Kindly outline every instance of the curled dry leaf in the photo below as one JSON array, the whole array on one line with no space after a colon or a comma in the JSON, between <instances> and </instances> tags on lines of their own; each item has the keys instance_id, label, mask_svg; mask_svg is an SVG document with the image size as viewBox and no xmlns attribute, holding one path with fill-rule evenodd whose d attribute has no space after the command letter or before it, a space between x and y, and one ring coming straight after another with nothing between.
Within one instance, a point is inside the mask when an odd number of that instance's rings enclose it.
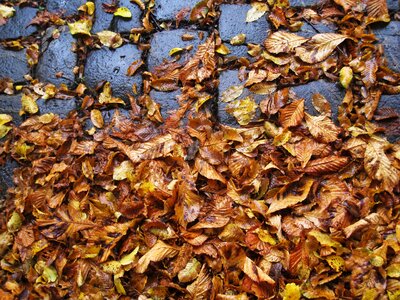
<instances>
[{"instance_id":1,"label":"curled dry leaf","mask_svg":"<svg viewBox=\"0 0 400 300\"><path fill-rule=\"evenodd\" d=\"M297 47L303 44L308 41L308 39L289 32L283 31L279 31L273 33L265 40L264 45L269 52L274 54L283 53L287 53L293 51Z\"/></svg>"},{"instance_id":2,"label":"curled dry leaf","mask_svg":"<svg viewBox=\"0 0 400 300\"><path fill-rule=\"evenodd\" d=\"M7 114L0 114L0 139L1 139L6 136L8 132L13 128L9 126L7 126L5 125L13 120L12 116L11 116Z\"/></svg>"},{"instance_id":3,"label":"curled dry leaf","mask_svg":"<svg viewBox=\"0 0 400 300\"><path fill-rule=\"evenodd\" d=\"M124 101L121 99L112 97L112 93L111 84L108 82L106 82L103 87L103 91L100 93L99 98L99 103L102 104L124 104Z\"/></svg>"}]
</instances>

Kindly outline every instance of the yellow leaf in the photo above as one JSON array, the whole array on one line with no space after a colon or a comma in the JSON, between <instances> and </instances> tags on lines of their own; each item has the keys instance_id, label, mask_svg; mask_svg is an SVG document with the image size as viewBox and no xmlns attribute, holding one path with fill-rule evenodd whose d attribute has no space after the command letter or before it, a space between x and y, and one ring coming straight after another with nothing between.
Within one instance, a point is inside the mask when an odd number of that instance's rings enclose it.
<instances>
[{"instance_id":1,"label":"yellow leaf","mask_svg":"<svg viewBox=\"0 0 400 300\"><path fill-rule=\"evenodd\" d=\"M266 3L254 2L252 3L251 4L252 8L247 12L246 18L246 22L253 22L261 18L269 9L268 5Z\"/></svg>"},{"instance_id":2,"label":"yellow leaf","mask_svg":"<svg viewBox=\"0 0 400 300\"><path fill-rule=\"evenodd\" d=\"M136 256L139 250L139 246L137 246L132 252L126 255L120 260L120 264L123 266L125 266L133 263L134 259Z\"/></svg>"},{"instance_id":3,"label":"yellow leaf","mask_svg":"<svg viewBox=\"0 0 400 300\"><path fill-rule=\"evenodd\" d=\"M11 116L7 114L0 114L0 125L3 125L8 123L12 121L13 120L12 116Z\"/></svg>"},{"instance_id":4,"label":"yellow leaf","mask_svg":"<svg viewBox=\"0 0 400 300\"><path fill-rule=\"evenodd\" d=\"M211 278L206 269L205 265L203 265L201 269L199 274L194 282L188 286L187 287L187 291L191 294L192 298L190 299L202 300L206 300L210 299L209 297L210 291L212 287L212 282Z\"/></svg>"},{"instance_id":5,"label":"yellow leaf","mask_svg":"<svg viewBox=\"0 0 400 300\"><path fill-rule=\"evenodd\" d=\"M20 215L15 211L14 211L11 216L8 222L7 221L7 226L8 232L13 233L19 231L22 225L22 220Z\"/></svg>"},{"instance_id":6,"label":"yellow leaf","mask_svg":"<svg viewBox=\"0 0 400 300\"><path fill-rule=\"evenodd\" d=\"M21 99L21 103L22 107L20 113L20 115L24 114L25 112L30 114L34 114L38 112L39 110L39 108L36 102L38 96L37 96L33 94L26 95L28 94L23 94Z\"/></svg>"},{"instance_id":7,"label":"yellow leaf","mask_svg":"<svg viewBox=\"0 0 400 300\"><path fill-rule=\"evenodd\" d=\"M106 82L104 85L103 90L100 94L99 97L99 103L102 104L124 104L124 101L121 99L112 97L112 91L111 86L109 82Z\"/></svg>"},{"instance_id":8,"label":"yellow leaf","mask_svg":"<svg viewBox=\"0 0 400 300\"><path fill-rule=\"evenodd\" d=\"M400 278L400 263L394 263L389 266L388 266L386 270L389 277L396 278Z\"/></svg>"},{"instance_id":9,"label":"yellow leaf","mask_svg":"<svg viewBox=\"0 0 400 300\"><path fill-rule=\"evenodd\" d=\"M92 27L92 21L88 19L82 19L73 23L68 23L69 28L72 35L79 34L90 36L91 35L90 31Z\"/></svg>"},{"instance_id":10,"label":"yellow leaf","mask_svg":"<svg viewBox=\"0 0 400 300\"><path fill-rule=\"evenodd\" d=\"M12 128L12 127L4 125L0 125L0 139L4 138Z\"/></svg>"},{"instance_id":11,"label":"yellow leaf","mask_svg":"<svg viewBox=\"0 0 400 300\"><path fill-rule=\"evenodd\" d=\"M113 180L115 180L120 181L129 178L127 179L131 179L133 175L134 171L133 164L129 161L123 161L120 165L114 168L113 176Z\"/></svg>"},{"instance_id":12,"label":"yellow leaf","mask_svg":"<svg viewBox=\"0 0 400 300\"><path fill-rule=\"evenodd\" d=\"M120 262L118 261L109 261L103 264L102 263L102 267L103 271L109 274L115 274L119 273L122 269L122 266Z\"/></svg>"},{"instance_id":13,"label":"yellow leaf","mask_svg":"<svg viewBox=\"0 0 400 300\"><path fill-rule=\"evenodd\" d=\"M307 234L313 237L323 246L327 246L331 247L340 248L342 247L340 243L334 240L327 234L322 233L319 231L315 229L311 231Z\"/></svg>"},{"instance_id":14,"label":"yellow leaf","mask_svg":"<svg viewBox=\"0 0 400 300\"><path fill-rule=\"evenodd\" d=\"M241 268L246 275L250 277L250 279L256 282L266 282L270 284L275 284L275 281L266 273L254 263L251 259L246 256L244 260L243 265Z\"/></svg>"},{"instance_id":15,"label":"yellow leaf","mask_svg":"<svg viewBox=\"0 0 400 300\"><path fill-rule=\"evenodd\" d=\"M93 109L90 116L91 118L91 120L94 126L100 129L104 126L104 122L103 117L101 111L97 110L98 109Z\"/></svg>"},{"instance_id":16,"label":"yellow leaf","mask_svg":"<svg viewBox=\"0 0 400 300\"><path fill-rule=\"evenodd\" d=\"M345 262L343 258L339 256L335 255L332 255L328 257L327 256L326 260L331 268L337 272L341 271L343 269Z\"/></svg>"},{"instance_id":17,"label":"yellow leaf","mask_svg":"<svg viewBox=\"0 0 400 300\"><path fill-rule=\"evenodd\" d=\"M0 16L4 18L9 18L13 16L15 12L15 9L12 7L7 6L2 4L0 4Z\"/></svg>"},{"instance_id":18,"label":"yellow leaf","mask_svg":"<svg viewBox=\"0 0 400 300\"><path fill-rule=\"evenodd\" d=\"M118 16L124 18L132 18L132 14L130 10L126 7L120 7L114 12L114 16Z\"/></svg>"},{"instance_id":19,"label":"yellow leaf","mask_svg":"<svg viewBox=\"0 0 400 300\"><path fill-rule=\"evenodd\" d=\"M385 153L384 148L384 144L380 142L375 140L371 140L366 147L364 159L364 167L368 175L374 179L382 182L384 189L391 192L395 186L399 183L399 171L393 166L391 162Z\"/></svg>"},{"instance_id":20,"label":"yellow leaf","mask_svg":"<svg viewBox=\"0 0 400 300\"><path fill-rule=\"evenodd\" d=\"M57 280L58 276L57 272L55 268L51 266L45 266L43 270L42 277L45 281L45 282L49 283L54 282Z\"/></svg>"},{"instance_id":21,"label":"yellow leaf","mask_svg":"<svg viewBox=\"0 0 400 300\"><path fill-rule=\"evenodd\" d=\"M98 32L97 35L102 45L112 48L114 48L114 49L119 47L123 44L123 40L120 34L110 31L106 30L104 31Z\"/></svg>"},{"instance_id":22,"label":"yellow leaf","mask_svg":"<svg viewBox=\"0 0 400 300\"><path fill-rule=\"evenodd\" d=\"M195 279L198 275L201 269L201 265L199 261L196 258L192 258L186 265L184 269L183 269L178 273L178 277L179 281L185 283L185 282L189 282Z\"/></svg>"},{"instance_id":23,"label":"yellow leaf","mask_svg":"<svg viewBox=\"0 0 400 300\"><path fill-rule=\"evenodd\" d=\"M226 109L227 112L236 118L237 122L241 125L246 125L248 124L254 119L258 105L255 102L252 97L249 96L244 99L241 99L230 102L227 106Z\"/></svg>"},{"instance_id":24,"label":"yellow leaf","mask_svg":"<svg viewBox=\"0 0 400 300\"><path fill-rule=\"evenodd\" d=\"M233 45L240 45L244 44L246 39L246 35L242 33L243 34L239 34L235 36L230 40L230 44Z\"/></svg>"},{"instance_id":25,"label":"yellow leaf","mask_svg":"<svg viewBox=\"0 0 400 300\"><path fill-rule=\"evenodd\" d=\"M285 145L290 139L291 137L291 133L287 128L282 131L282 132L275 136L274 135L273 145L276 146L281 146Z\"/></svg>"},{"instance_id":26,"label":"yellow leaf","mask_svg":"<svg viewBox=\"0 0 400 300\"><path fill-rule=\"evenodd\" d=\"M288 283L287 285L286 283L285 289L282 294L283 300L300 300L301 298L301 296L300 287L298 286L294 283Z\"/></svg>"},{"instance_id":27,"label":"yellow leaf","mask_svg":"<svg viewBox=\"0 0 400 300\"><path fill-rule=\"evenodd\" d=\"M179 53L183 52L184 49L182 48L176 47L178 48L173 48L169 51L169 55L172 56L176 55L177 54L181 54Z\"/></svg>"},{"instance_id":28,"label":"yellow leaf","mask_svg":"<svg viewBox=\"0 0 400 300\"><path fill-rule=\"evenodd\" d=\"M302 60L307 63L315 63L320 62L327 58L335 49L335 48L345 40L349 38L348 36L340 34L332 33L320 33L322 34L317 34L313 36L309 42L303 47L296 47L296 55Z\"/></svg>"},{"instance_id":29,"label":"yellow leaf","mask_svg":"<svg viewBox=\"0 0 400 300\"><path fill-rule=\"evenodd\" d=\"M228 47L224 44L222 44L216 48L216 52L222 55L226 55L230 53L230 51Z\"/></svg>"},{"instance_id":30,"label":"yellow leaf","mask_svg":"<svg viewBox=\"0 0 400 300\"><path fill-rule=\"evenodd\" d=\"M170 246L166 244L160 240L158 240L154 246L144 255L140 258L137 264L136 268L136 272L141 274L145 272L147 269L150 262L157 262L162 260L168 257L169 258L173 257L178 254L179 250L177 248Z\"/></svg>"},{"instance_id":31,"label":"yellow leaf","mask_svg":"<svg viewBox=\"0 0 400 300\"><path fill-rule=\"evenodd\" d=\"M87 13L89 15L93 15L93 14L95 10L95 4L93 2L89 1L79 7L78 10L78 11L82 11Z\"/></svg>"},{"instance_id":32,"label":"yellow leaf","mask_svg":"<svg viewBox=\"0 0 400 300\"><path fill-rule=\"evenodd\" d=\"M341 69L339 74L340 82L343 87L347 89L347 88L350 84L353 78L353 72L351 68L347 66L346 66Z\"/></svg>"},{"instance_id":33,"label":"yellow leaf","mask_svg":"<svg viewBox=\"0 0 400 300\"><path fill-rule=\"evenodd\" d=\"M273 33L265 40L264 44L267 50L271 53L277 54L280 53L287 53L292 51L292 50L306 42L308 39L289 32L283 31L279 31L274 33Z\"/></svg>"}]
</instances>

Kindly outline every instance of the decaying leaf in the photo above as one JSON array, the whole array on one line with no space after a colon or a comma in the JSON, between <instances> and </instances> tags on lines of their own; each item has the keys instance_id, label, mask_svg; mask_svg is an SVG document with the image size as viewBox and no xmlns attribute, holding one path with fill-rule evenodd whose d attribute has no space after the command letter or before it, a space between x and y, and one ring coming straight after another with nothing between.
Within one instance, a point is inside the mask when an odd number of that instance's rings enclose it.
<instances>
[{"instance_id":1,"label":"decaying leaf","mask_svg":"<svg viewBox=\"0 0 400 300\"><path fill-rule=\"evenodd\" d=\"M254 118L256 113L256 110L258 106L255 102L252 97L251 98L250 96L243 99L240 99L232 101L227 105L226 110L227 112L236 118L237 122L241 125L246 125L250 123Z\"/></svg>"},{"instance_id":2,"label":"decaying leaf","mask_svg":"<svg viewBox=\"0 0 400 300\"><path fill-rule=\"evenodd\" d=\"M111 84L108 82L106 82L103 87L103 91L100 93L99 98L99 103L102 104L124 104L124 101L121 99L112 97L112 93Z\"/></svg>"},{"instance_id":3,"label":"decaying leaf","mask_svg":"<svg viewBox=\"0 0 400 300\"><path fill-rule=\"evenodd\" d=\"M8 133L12 128L12 127L5 125L8 123L12 121L13 120L12 116L5 114L0 114L0 139L1 139L7 135Z\"/></svg>"},{"instance_id":4,"label":"decaying leaf","mask_svg":"<svg viewBox=\"0 0 400 300\"><path fill-rule=\"evenodd\" d=\"M7 6L3 4L0 4L0 16L4 18L10 18L14 15L15 11L16 10L12 7Z\"/></svg>"},{"instance_id":5,"label":"decaying leaf","mask_svg":"<svg viewBox=\"0 0 400 300\"><path fill-rule=\"evenodd\" d=\"M231 38L230 43L232 45L241 45L245 43L246 39L246 35L242 33L240 34L239 34Z\"/></svg>"},{"instance_id":6,"label":"decaying leaf","mask_svg":"<svg viewBox=\"0 0 400 300\"><path fill-rule=\"evenodd\" d=\"M227 102L227 103L237 99L238 98L242 95L244 88L244 86L242 85L238 85L236 86L232 86L230 87L222 93L221 97L221 101L223 102Z\"/></svg>"},{"instance_id":7,"label":"decaying leaf","mask_svg":"<svg viewBox=\"0 0 400 300\"><path fill-rule=\"evenodd\" d=\"M68 23L69 29L72 35L79 34L90 36L92 34L90 33L92 26L92 21L89 19L81 19L83 20L79 20L73 23Z\"/></svg>"}]
</instances>

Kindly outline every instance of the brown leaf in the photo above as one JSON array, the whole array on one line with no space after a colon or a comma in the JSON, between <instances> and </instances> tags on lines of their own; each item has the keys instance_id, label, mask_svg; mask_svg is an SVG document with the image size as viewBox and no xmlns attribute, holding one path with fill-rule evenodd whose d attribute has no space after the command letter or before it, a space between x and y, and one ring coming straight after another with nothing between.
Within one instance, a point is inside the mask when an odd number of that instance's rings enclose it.
<instances>
[{"instance_id":1,"label":"brown leaf","mask_svg":"<svg viewBox=\"0 0 400 300\"><path fill-rule=\"evenodd\" d=\"M144 63L142 60L136 60L128 67L126 75L129 76L133 76L137 71Z\"/></svg>"},{"instance_id":2,"label":"brown leaf","mask_svg":"<svg viewBox=\"0 0 400 300\"><path fill-rule=\"evenodd\" d=\"M205 177L212 180L217 180L223 183L226 183L226 179L210 164L204 160L200 158L197 158L195 162L195 167L200 174Z\"/></svg>"},{"instance_id":3,"label":"brown leaf","mask_svg":"<svg viewBox=\"0 0 400 300\"><path fill-rule=\"evenodd\" d=\"M264 45L269 52L275 54L282 53L287 53L293 51L297 47L305 43L308 39L286 31L279 31L273 33L265 40Z\"/></svg>"},{"instance_id":4,"label":"brown leaf","mask_svg":"<svg viewBox=\"0 0 400 300\"><path fill-rule=\"evenodd\" d=\"M320 116L314 117L306 113L305 118L307 126L312 136L318 140L325 143L333 142L337 140L338 136L341 131L340 128L336 127L334 123L326 116Z\"/></svg>"},{"instance_id":5,"label":"brown leaf","mask_svg":"<svg viewBox=\"0 0 400 300\"><path fill-rule=\"evenodd\" d=\"M206 269L206 265L203 265L198 276L194 282L188 286L187 287L188 292L189 292L192 297L192 299L205 300L209 299L209 294L212 287L212 283L211 278Z\"/></svg>"},{"instance_id":6,"label":"brown leaf","mask_svg":"<svg viewBox=\"0 0 400 300\"><path fill-rule=\"evenodd\" d=\"M303 119L304 115L304 99L294 101L285 107L279 110L279 120L281 125L285 128L296 126L300 125Z\"/></svg>"},{"instance_id":7,"label":"brown leaf","mask_svg":"<svg viewBox=\"0 0 400 300\"><path fill-rule=\"evenodd\" d=\"M144 273L147 269L151 261L152 262L157 262L161 261L166 258L170 258L173 257L179 253L179 252L178 248L174 247L171 246L165 243L160 240L158 240L156 244L144 255L140 258L137 264L135 269L137 273Z\"/></svg>"},{"instance_id":8,"label":"brown leaf","mask_svg":"<svg viewBox=\"0 0 400 300\"><path fill-rule=\"evenodd\" d=\"M320 114L325 115L329 117L332 115L331 106L328 100L322 95L318 93L312 96L312 102L314 107Z\"/></svg>"},{"instance_id":9,"label":"brown leaf","mask_svg":"<svg viewBox=\"0 0 400 300\"><path fill-rule=\"evenodd\" d=\"M348 162L348 161L347 157L332 155L334 156L330 156L310 161L304 171L306 173L314 175L319 175L336 172L343 168Z\"/></svg>"}]
</instances>

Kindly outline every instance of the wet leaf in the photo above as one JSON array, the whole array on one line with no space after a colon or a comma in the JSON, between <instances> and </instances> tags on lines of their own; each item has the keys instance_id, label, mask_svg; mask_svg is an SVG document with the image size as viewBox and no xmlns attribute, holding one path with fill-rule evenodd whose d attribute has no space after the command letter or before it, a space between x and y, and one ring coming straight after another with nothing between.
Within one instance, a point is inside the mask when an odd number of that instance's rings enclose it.
<instances>
[{"instance_id":1,"label":"wet leaf","mask_svg":"<svg viewBox=\"0 0 400 300\"><path fill-rule=\"evenodd\" d=\"M301 298L301 294L300 287L298 286L294 283L288 283L287 285L286 283L285 289L282 294L283 300L300 300Z\"/></svg>"},{"instance_id":2,"label":"wet leaf","mask_svg":"<svg viewBox=\"0 0 400 300\"><path fill-rule=\"evenodd\" d=\"M88 19L83 19L72 23L68 23L69 29L72 35L79 34L90 36L91 36L91 33L90 33L92 26L92 21Z\"/></svg>"},{"instance_id":3,"label":"wet leaf","mask_svg":"<svg viewBox=\"0 0 400 300\"><path fill-rule=\"evenodd\" d=\"M90 117L92 122L94 126L100 129L104 126L104 122L103 117L101 111L95 109L91 111L91 113Z\"/></svg>"},{"instance_id":4,"label":"wet leaf","mask_svg":"<svg viewBox=\"0 0 400 300\"><path fill-rule=\"evenodd\" d=\"M20 112L20 116L21 115L25 113L32 114L36 114L39 110L39 108L36 102L38 96L37 96L33 94L23 94L21 98L21 103L22 107Z\"/></svg>"},{"instance_id":5,"label":"wet leaf","mask_svg":"<svg viewBox=\"0 0 400 300\"><path fill-rule=\"evenodd\" d=\"M121 99L112 97L112 93L111 84L108 82L107 81L104 85L103 90L100 94L99 97L99 103L102 104L124 104L124 101Z\"/></svg>"},{"instance_id":6,"label":"wet leaf","mask_svg":"<svg viewBox=\"0 0 400 300\"><path fill-rule=\"evenodd\" d=\"M119 47L122 46L123 42L123 40L120 34L110 31L106 30L104 31L98 32L97 35L98 36L101 43L103 45L114 49Z\"/></svg>"},{"instance_id":7,"label":"wet leaf","mask_svg":"<svg viewBox=\"0 0 400 300\"><path fill-rule=\"evenodd\" d=\"M336 172L338 171L345 166L348 162L348 161L347 157L342 157L334 155L310 161L307 165L304 171L309 174L318 175Z\"/></svg>"},{"instance_id":8,"label":"wet leaf","mask_svg":"<svg viewBox=\"0 0 400 300\"><path fill-rule=\"evenodd\" d=\"M16 10L12 7L7 6L3 4L0 4L0 16L4 18L10 18L14 15L15 11Z\"/></svg>"},{"instance_id":9,"label":"wet leaf","mask_svg":"<svg viewBox=\"0 0 400 300\"><path fill-rule=\"evenodd\" d=\"M126 179L131 179L134 173L134 171L133 164L129 161L123 161L120 165L114 168L113 176L113 180L118 180L118 181Z\"/></svg>"},{"instance_id":10,"label":"wet leaf","mask_svg":"<svg viewBox=\"0 0 400 300\"><path fill-rule=\"evenodd\" d=\"M335 49L339 45L345 40L348 39L348 36L340 34L334 33L320 33L322 34L317 34L312 37L305 47L300 47L296 48L296 55L300 57L300 59L307 63L315 63L320 62L327 58Z\"/></svg>"},{"instance_id":11,"label":"wet leaf","mask_svg":"<svg viewBox=\"0 0 400 300\"><path fill-rule=\"evenodd\" d=\"M305 115L305 120L308 128L313 137L323 142L327 143L336 141L340 132L340 128L336 127L334 123L326 116L319 116L315 117L308 114Z\"/></svg>"},{"instance_id":12,"label":"wet leaf","mask_svg":"<svg viewBox=\"0 0 400 300\"><path fill-rule=\"evenodd\" d=\"M8 232L13 233L19 231L22 225L22 221L21 217L18 213L14 211L11 216L8 222L7 221L7 226Z\"/></svg>"},{"instance_id":13,"label":"wet leaf","mask_svg":"<svg viewBox=\"0 0 400 300\"><path fill-rule=\"evenodd\" d=\"M116 16L124 18L132 18L132 14L130 10L126 7L120 7L114 12L114 16Z\"/></svg>"},{"instance_id":14,"label":"wet leaf","mask_svg":"<svg viewBox=\"0 0 400 300\"><path fill-rule=\"evenodd\" d=\"M264 16L267 11L269 11L269 8L267 4L258 2L254 2L250 4L252 5L251 9L247 12L246 18L246 22L253 22L259 19L263 16Z\"/></svg>"},{"instance_id":15,"label":"wet leaf","mask_svg":"<svg viewBox=\"0 0 400 300\"><path fill-rule=\"evenodd\" d=\"M290 127L297 126L302 122L304 115L304 100L297 100L286 106L286 107L279 110L279 120L281 124L284 128Z\"/></svg>"},{"instance_id":16,"label":"wet leaf","mask_svg":"<svg viewBox=\"0 0 400 300\"><path fill-rule=\"evenodd\" d=\"M256 112L258 106L253 99L250 96L243 99L236 100L232 101L227 105L226 110L227 112L236 118L237 122L241 125L246 125L248 124L254 119Z\"/></svg>"},{"instance_id":17,"label":"wet leaf","mask_svg":"<svg viewBox=\"0 0 400 300\"><path fill-rule=\"evenodd\" d=\"M264 44L267 50L271 53L277 54L280 53L287 53L293 51L297 47L303 44L308 41L308 39L289 32L283 31L273 32L265 41Z\"/></svg>"},{"instance_id":18,"label":"wet leaf","mask_svg":"<svg viewBox=\"0 0 400 300\"><path fill-rule=\"evenodd\" d=\"M340 82L343 87L347 89L351 82L353 78L353 71L350 67L346 66L341 69L339 75L340 73Z\"/></svg>"},{"instance_id":19,"label":"wet leaf","mask_svg":"<svg viewBox=\"0 0 400 300\"><path fill-rule=\"evenodd\" d=\"M221 101L224 102L228 103L234 100L235 100L241 96L244 90L244 86L242 85L238 85L236 86L232 86L230 87L222 93L221 97Z\"/></svg>"},{"instance_id":20,"label":"wet leaf","mask_svg":"<svg viewBox=\"0 0 400 300\"><path fill-rule=\"evenodd\" d=\"M230 43L232 45L241 45L245 43L246 39L246 35L242 33L240 34L239 34L231 38Z\"/></svg>"},{"instance_id":21,"label":"wet leaf","mask_svg":"<svg viewBox=\"0 0 400 300\"><path fill-rule=\"evenodd\" d=\"M129 76L133 76L142 65L144 65L144 62L141 60L137 60L135 61L128 67L127 74L125 75Z\"/></svg>"}]
</instances>

